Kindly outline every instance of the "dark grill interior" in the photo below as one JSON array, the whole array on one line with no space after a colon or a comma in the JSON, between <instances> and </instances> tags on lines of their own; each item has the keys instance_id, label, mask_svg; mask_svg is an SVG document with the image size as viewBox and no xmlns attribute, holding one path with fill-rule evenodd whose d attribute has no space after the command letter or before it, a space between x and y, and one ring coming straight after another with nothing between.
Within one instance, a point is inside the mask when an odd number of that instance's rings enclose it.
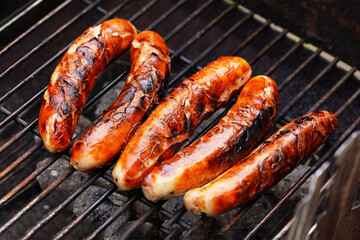
<instances>
[{"instance_id":1,"label":"dark grill interior","mask_svg":"<svg viewBox=\"0 0 360 240\"><path fill-rule=\"evenodd\" d=\"M2 239L46 239L50 237L75 239L82 238L107 237L105 228L127 216L127 221L122 228L121 238L139 238L149 222L153 225L145 237L154 238L172 238L202 236L215 236L227 238L273 237L292 219L294 206L287 201L319 167L323 162L331 160L334 152L351 133L360 129L360 89L359 74L356 69L349 66L296 36L238 5L217 1L174 1L158 0L124 1L90 0L76 1L68 0L56 6L47 5L42 2L23 15L36 15L33 21L20 18L7 26L0 33L8 42L1 42L0 61L0 143L0 178L1 190L0 233ZM323 109L334 112L339 120L338 128L328 141L301 165L309 166L280 198L270 201L270 210L259 216L256 222L240 233L233 230L237 226L241 225L245 214L256 206L256 200L229 213L224 223L220 218L191 217L182 204L170 204L163 201L154 204L144 198L140 190L120 193L112 182L110 167L105 167L87 174L80 174L68 165L56 165L60 159L69 159L69 152L62 154L50 154L43 147L37 128L37 119L43 94L53 71L62 56L73 40L89 27L113 17L129 19L139 30L152 29L162 35L171 49L172 73L169 85L170 89L217 57L227 55L237 55L246 59L252 66L254 76L260 74L270 75L277 83L280 91L280 108L276 125L271 133L294 118L316 109ZM83 112L84 120L79 124L77 133L83 131L90 122L95 120L118 96L112 89L120 89L129 70L129 55L128 51L108 65L97 81ZM96 193L93 204L76 215L70 212L79 195L94 185L102 187L106 191ZM125 198L122 204L111 212L105 213L94 221L92 227L87 226L86 220L106 205L120 194ZM199 137L217 123L231 106L231 102L198 128L190 142ZM134 205L140 205L138 213L133 212ZM71 185L76 178L80 185ZM47 185L41 181L49 177ZM48 11L40 11L46 6Z\"/></svg>"}]
</instances>

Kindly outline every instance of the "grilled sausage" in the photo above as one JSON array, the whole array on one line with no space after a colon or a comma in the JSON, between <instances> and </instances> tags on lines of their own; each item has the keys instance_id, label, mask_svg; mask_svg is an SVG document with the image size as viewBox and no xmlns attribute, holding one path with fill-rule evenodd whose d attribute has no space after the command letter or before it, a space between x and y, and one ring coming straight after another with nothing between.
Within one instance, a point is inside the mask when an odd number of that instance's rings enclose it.
<instances>
[{"instance_id":1,"label":"grilled sausage","mask_svg":"<svg viewBox=\"0 0 360 240\"><path fill-rule=\"evenodd\" d=\"M60 152L65 150L70 146L72 137L79 117L82 111L83 107L98 76L109 61L118 55L128 47L136 36L136 30L132 24L125 20L121 19L113 19L104 22L97 26L88 29L74 41L61 60L51 77L50 82L44 95L39 116L39 132L46 148L51 152Z\"/></svg>"},{"instance_id":2,"label":"grilled sausage","mask_svg":"<svg viewBox=\"0 0 360 240\"><path fill-rule=\"evenodd\" d=\"M293 170L299 163L303 159L316 150L329 136L335 129L337 124L337 120L333 113L325 111L315 111L299 118L281 128L273 135L264 142L249 155L227 171L211 182L201 187L189 191L185 194L184 201L186 208L194 214L212 216L223 213L237 206L242 205L255 198L275 184Z\"/></svg>"},{"instance_id":3,"label":"grilled sausage","mask_svg":"<svg viewBox=\"0 0 360 240\"><path fill-rule=\"evenodd\" d=\"M278 90L276 84L271 78L264 76L258 76L249 80L245 85L240 94L236 103L229 111L226 116L221 119L218 124L203 136L186 148L179 152L170 159L164 161L144 178L142 187L145 197L152 201L174 197L182 195L189 190L203 185L221 174L247 155L252 149L258 145L267 134L274 123L278 108Z\"/></svg>"},{"instance_id":4,"label":"grilled sausage","mask_svg":"<svg viewBox=\"0 0 360 240\"><path fill-rule=\"evenodd\" d=\"M131 69L123 89L118 98L102 116L99 120L92 124L81 137L77 140L73 146L70 164L79 170L83 171L87 171L95 169L105 164L109 164L114 157L121 152L126 144L143 121L149 111L152 109L153 105L158 103L159 96L164 90L164 79L169 76L170 68L170 64L169 51L162 37L156 33L151 31L147 31L139 34L132 43L130 52L131 56Z\"/></svg>"},{"instance_id":5,"label":"grilled sausage","mask_svg":"<svg viewBox=\"0 0 360 240\"><path fill-rule=\"evenodd\" d=\"M251 72L250 66L244 59L237 57L222 57L211 63L206 67L186 80L177 87L167 96L163 100L140 127L129 142L122 153L113 171L113 175L115 182L120 189L127 190L140 186L142 180L155 166L163 160L170 158L192 134L196 127L204 120L220 107L224 105L243 85L250 78Z\"/></svg>"}]
</instances>

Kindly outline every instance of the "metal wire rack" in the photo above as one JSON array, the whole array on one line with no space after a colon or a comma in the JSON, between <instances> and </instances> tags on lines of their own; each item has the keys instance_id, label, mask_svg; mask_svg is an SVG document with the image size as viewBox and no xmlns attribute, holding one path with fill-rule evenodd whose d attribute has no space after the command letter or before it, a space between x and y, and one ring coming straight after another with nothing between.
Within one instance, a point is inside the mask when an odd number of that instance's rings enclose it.
<instances>
[{"instance_id":1,"label":"metal wire rack","mask_svg":"<svg viewBox=\"0 0 360 240\"><path fill-rule=\"evenodd\" d=\"M248 240L264 227L302 184L326 161L331 161L333 153L350 134L359 128L360 118L360 85L357 69L349 66L295 35L235 3L231 4L213 0L190 1L186 0L172 1L157 0L145 1L67 0L55 7L21 34L15 37L0 50L0 113L0 149L1 219L0 236L6 238L37 239L42 238L44 229L82 193L99 178L105 180L111 185L87 210L77 217L73 216L67 219L51 233L53 238L60 239L71 236L72 232L99 206L110 196L118 191L107 171L109 166L96 170L74 191L66 196L20 231L11 231L15 226L20 224L21 220L48 198L64 182L76 171L70 166L49 185L44 189L39 189L36 178L63 156L69 156L69 151L63 154L51 154L45 152L37 130L38 110L51 73L59 60L74 39L86 28L110 18L120 17L130 20L140 30L153 29L161 34L171 49L172 75L169 84L170 89L211 61L222 55L238 55L245 58L252 65L254 74L270 75L278 83L280 94L280 112L277 119L276 128L290 122L292 118L319 108L323 108L334 112L339 119L339 127L333 136L306 162L310 167L271 208L243 237ZM129 199L110 216L99 224L86 238L91 240L100 234L138 201L149 207L121 235L121 239L128 239L145 222L158 213L166 220L155 225L160 237L168 239L183 237L188 238L205 228L208 218L202 217L193 222L189 222L183 219L187 212L183 205L178 210L170 211L163 207L164 201L154 203L147 200L138 189L124 193ZM105 69L85 106L83 114L94 120L97 116L92 113L98 101L110 90L126 77L129 70L129 63L125 64L128 52L118 57L120 64L114 61ZM243 216L255 204L256 199L238 209L237 213L224 225L211 232L217 236L225 235ZM230 102L222 111L195 134L188 144L213 127L231 106ZM6 28L16 27L17 23L14 19ZM284 219L280 226L287 226L289 217ZM31 14L32 8L25 14Z\"/></svg>"}]
</instances>

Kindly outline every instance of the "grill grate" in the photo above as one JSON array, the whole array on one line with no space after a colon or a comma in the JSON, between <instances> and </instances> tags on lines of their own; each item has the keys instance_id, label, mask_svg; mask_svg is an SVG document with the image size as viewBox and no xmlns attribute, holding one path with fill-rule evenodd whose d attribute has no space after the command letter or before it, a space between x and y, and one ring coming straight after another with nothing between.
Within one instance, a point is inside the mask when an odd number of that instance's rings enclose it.
<instances>
[{"instance_id":1,"label":"grill grate","mask_svg":"<svg viewBox=\"0 0 360 240\"><path fill-rule=\"evenodd\" d=\"M53 195L57 188L74 174L75 170L69 167L42 191L34 180L62 156L70 156L70 152L52 155L43 150L42 143L38 138L37 121L41 98L46 88L50 74L61 57L70 45L72 40L90 25L95 25L109 18L118 17L126 18L141 30L153 29L162 35L171 49L172 68L173 72L169 84L171 89L188 76L219 56L224 55L238 55L244 57L252 65L254 75L264 73L273 77L278 84L280 95L280 111L276 126L278 128L290 121L293 116L298 116L321 107L334 112L339 119L339 127L333 136L315 153L306 162L310 167L272 207L243 237L247 240L263 228L301 185L326 161L331 160L333 153L350 134L359 128L360 122L359 102L360 84L356 76L357 68L350 68L336 58L329 57L320 49L308 44L306 39L300 39L256 14L235 4L227 4L213 0L195 2L186 0L172 1L159 0L145 1L128 1L86 0L78 1L68 0L59 5L21 34L17 36L0 51L0 76L2 87L0 98L0 162L0 183L2 187L0 205L0 235L6 238L44 238L44 229L82 193L99 178L104 179L110 184L106 192L100 196L87 210L77 217L71 216L61 223L51 234L56 239L64 238L73 232L80 223L117 190L108 171L109 167L104 167L94 172L72 193L65 196L47 211L17 232L12 231L31 210ZM183 205L172 212L163 207L164 201L153 203L144 198L138 189L124 193L129 199L86 237L90 239L97 237L121 215L137 203L141 203L149 207L122 233L122 239L127 239L146 221L158 213L168 220L158 223L155 227L165 239L177 238L182 234L185 238L207 228L207 223L212 219L201 217L192 223L184 219L187 212ZM82 113L92 120L99 116L92 114L97 103L128 74L129 68L127 51L108 66L100 77ZM225 224L211 233L225 236L230 230L254 204L255 200L240 208ZM188 144L213 127L230 107L230 103L202 126ZM290 226L289 218L283 217L282 226ZM13 28L15 23L6 25L7 30ZM110 75L111 80L107 80L106 74ZM44 37L39 41L38 34ZM36 168L36 162L42 162Z\"/></svg>"}]
</instances>

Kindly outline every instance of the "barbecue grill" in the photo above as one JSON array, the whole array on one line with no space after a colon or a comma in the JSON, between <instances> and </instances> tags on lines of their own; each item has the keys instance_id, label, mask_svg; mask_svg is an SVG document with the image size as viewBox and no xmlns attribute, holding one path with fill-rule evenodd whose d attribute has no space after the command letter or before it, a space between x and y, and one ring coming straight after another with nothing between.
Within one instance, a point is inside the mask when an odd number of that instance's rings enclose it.
<instances>
[{"instance_id":1,"label":"barbecue grill","mask_svg":"<svg viewBox=\"0 0 360 240\"><path fill-rule=\"evenodd\" d=\"M121 239L149 237L157 239L194 238L214 236L221 238L268 238L286 235L294 214L294 202L291 197L324 162L331 162L335 151L354 132L360 129L360 83L357 69L311 44L309 40L296 35L236 3L211 0L190 1L186 0L173 1L159 0L144 1L76 0L56 1L34 0L29 1L1 22L0 30L2 47L0 51L0 182L1 186L0 235L2 239L62 239L92 238ZM121 193L112 182L110 165L89 173L81 173L59 162L69 160L70 152L51 154L44 149L37 127L37 123L41 100L53 70L72 41L90 26L115 17L125 18L133 23L139 31L151 29L162 35L171 50L172 72L169 84L169 90L219 56L236 55L243 57L251 64L254 76L260 74L270 75L277 83L279 88L280 104L279 112L273 132L296 117L317 109L323 109L334 112L339 120L337 130L319 149L300 165L304 171L294 179L284 193L278 198L260 197L217 218L196 217L189 214L181 203L181 198L153 203L144 198L140 189ZM125 52L109 64L99 78L86 105L76 133L80 133L106 109L117 96L115 89L120 89L129 70L129 53ZM232 105L232 101L199 127L185 146L214 126ZM267 204L266 210L257 215L251 225L238 229L240 225L248 224L245 219L263 205ZM90 196L93 201L81 209L76 208ZM92 195L81 197L91 189L95 189ZM329 170L329 178L335 173Z\"/></svg>"}]
</instances>

